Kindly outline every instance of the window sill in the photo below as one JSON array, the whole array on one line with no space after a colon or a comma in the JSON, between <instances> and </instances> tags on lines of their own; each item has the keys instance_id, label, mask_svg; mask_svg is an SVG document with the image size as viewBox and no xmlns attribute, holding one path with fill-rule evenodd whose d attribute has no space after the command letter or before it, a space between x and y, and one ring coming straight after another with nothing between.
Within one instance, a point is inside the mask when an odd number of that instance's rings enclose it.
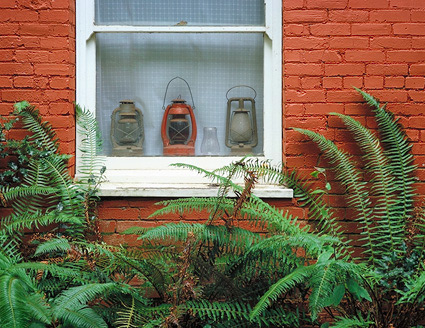
<instances>
[{"instance_id":1,"label":"window sill","mask_svg":"<svg viewBox=\"0 0 425 328\"><path fill-rule=\"evenodd\" d=\"M218 186L210 183L184 183L168 184L154 183L150 184L142 183L131 183L127 182L123 183L113 182L106 182L101 184L99 191L99 196L104 197L180 197L206 197L217 196L218 190ZM257 184L253 192L257 196L263 198L293 198L293 190L288 188L272 185L265 185Z\"/></svg>"}]
</instances>

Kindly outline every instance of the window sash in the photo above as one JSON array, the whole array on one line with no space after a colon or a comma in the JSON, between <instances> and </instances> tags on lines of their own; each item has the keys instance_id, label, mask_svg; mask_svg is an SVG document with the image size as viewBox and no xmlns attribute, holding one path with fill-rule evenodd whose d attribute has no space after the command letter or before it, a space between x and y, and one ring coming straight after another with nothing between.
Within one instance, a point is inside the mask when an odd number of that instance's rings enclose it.
<instances>
[{"instance_id":1,"label":"window sash","mask_svg":"<svg viewBox=\"0 0 425 328\"><path fill-rule=\"evenodd\" d=\"M282 2L278 0L265 0L265 26L136 26L114 25L95 25L94 0L76 0L77 34L77 55L76 68L77 72L76 85L76 100L78 104L95 112L96 102L96 47L95 38L98 33L249 33L264 33L264 100L263 104L264 126L264 156L256 156L260 159L267 159L277 163L282 162L282 75L281 71L282 65ZM135 179L146 182L163 183L172 175L175 169L169 167L171 163L184 162L210 169L220 167L240 158L238 157L227 156L225 157L158 157L120 158L106 157L107 175L111 182L118 184L121 176L131 176L134 172L142 170L144 174L136 174ZM158 175L149 174L149 171L157 173L159 169L164 174ZM77 171L79 163L79 153L77 149ZM200 183L197 179L190 179L194 183ZM77 134L77 146L81 138Z\"/></svg>"}]
</instances>

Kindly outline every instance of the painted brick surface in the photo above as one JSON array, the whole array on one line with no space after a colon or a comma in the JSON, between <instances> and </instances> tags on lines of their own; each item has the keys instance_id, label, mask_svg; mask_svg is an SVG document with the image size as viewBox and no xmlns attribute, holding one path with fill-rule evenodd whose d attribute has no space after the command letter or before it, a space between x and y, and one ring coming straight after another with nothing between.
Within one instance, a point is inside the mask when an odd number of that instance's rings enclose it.
<instances>
[{"instance_id":1,"label":"painted brick surface","mask_svg":"<svg viewBox=\"0 0 425 328\"><path fill-rule=\"evenodd\" d=\"M0 0L0 115L6 115L12 111L14 102L26 100L37 106L46 119L50 121L56 130L61 141L61 150L70 153L75 153L75 123L73 105L75 97L75 5L74 0ZM75 160L71 158L70 165L72 171Z\"/></svg>"},{"instance_id":2,"label":"painted brick surface","mask_svg":"<svg viewBox=\"0 0 425 328\"><path fill-rule=\"evenodd\" d=\"M388 104L388 108L399 117L413 143L413 150L419 170L418 189L425 194L425 77L425 1L415 0L283 0L283 93L284 159L288 166L298 168L307 174L317 165L326 165L319 153L306 138L288 128L301 127L315 130L334 140L345 149L360 154L338 118L327 116L328 112L337 112L352 115L369 127L375 127L368 110L352 87L362 88ZM0 115L6 115L11 111L13 103L24 99L34 103L57 130L63 152L75 153L75 123L72 103L75 99L75 0L0 0ZM101 229L106 242L136 244L136 236L126 236L119 234L132 225L147 227L183 219L177 216L165 218L147 218L158 207L154 204L161 199L145 198L106 198L101 201L99 211ZM350 209L346 209L340 195L341 189L336 187L328 200L337 207L341 217L350 217ZM280 208L288 207L300 218L306 213L290 200L268 200ZM184 219L190 222L200 222L206 218L206 213L192 214ZM346 221L346 228L352 233L357 225ZM240 226L246 226L246 222L240 222Z\"/></svg>"}]
</instances>

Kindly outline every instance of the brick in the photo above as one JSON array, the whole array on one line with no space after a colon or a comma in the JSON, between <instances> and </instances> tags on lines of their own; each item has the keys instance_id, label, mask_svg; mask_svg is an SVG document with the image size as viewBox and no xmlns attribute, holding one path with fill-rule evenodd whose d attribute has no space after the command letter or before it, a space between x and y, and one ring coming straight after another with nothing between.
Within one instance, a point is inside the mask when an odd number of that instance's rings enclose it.
<instances>
[{"instance_id":1,"label":"brick","mask_svg":"<svg viewBox=\"0 0 425 328\"><path fill-rule=\"evenodd\" d=\"M415 49L425 49L425 38L423 37L417 38L413 37L412 40L412 48Z\"/></svg>"},{"instance_id":2,"label":"brick","mask_svg":"<svg viewBox=\"0 0 425 328\"><path fill-rule=\"evenodd\" d=\"M342 57L339 51L331 50L307 50L303 52L303 58L304 62L315 62L320 63L325 62L329 63L330 62L340 62L342 61Z\"/></svg>"},{"instance_id":3,"label":"brick","mask_svg":"<svg viewBox=\"0 0 425 328\"><path fill-rule=\"evenodd\" d=\"M72 25L68 24L59 24L57 25L49 24L50 31L50 35L54 37L59 36L73 36L74 34L74 28Z\"/></svg>"},{"instance_id":4,"label":"brick","mask_svg":"<svg viewBox=\"0 0 425 328\"><path fill-rule=\"evenodd\" d=\"M63 115L70 114L74 113L74 107L72 103L70 102L58 102L60 103L54 102L56 103L50 103L49 106L49 111L48 111L50 115Z\"/></svg>"},{"instance_id":5,"label":"brick","mask_svg":"<svg viewBox=\"0 0 425 328\"><path fill-rule=\"evenodd\" d=\"M388 104L387 107L390 111L396 115L405 115L409 116L414 115L423 115L424 113L423 106L425 105L421 104L417 104L408 103L404 104Z\"/></svg>"},{"instance_id":6,"label":"brick","mask_svg":"<svg viewBox=\"0 0 425 328\"><path fill-rule=\"evenodd\" d=\"M347 64L343 63L345 64L325 64L325 75L328 76L336 76L355 75L362 75L365 71L365 65L363 64Z\"/></svg>"},{"instance_id":7,"label":"brick","mask_svg":"<svg viewBox=\"0 0 425 328\"><path fill-rule=\"evenodd\" d=\"M306 115L326 115L330 113L330 112L334 112L343 113L344 111L344 105L342 104L328 104L330 103L325 104L321 104L317 103L319 104L306 104L305 107L306 111Z\"/></svg>"},{"instance_id":8,"label":"brick","mask_svg":"<svg viewBox=\"0 0 425 328\"><path fill-rule=\"evenodd\" d=\"M425 129L425 122L424 118L420 116L415 116L417 117L410 117L409 120L409 127L420 129Z\"/></svg>"},{"instance_id":9,"label":"brick","mask_svg":"<svg viewBox=\"0 0 425 328\"><path fill-rule=\"evenodd\" d=\"M48 59L49 53L46 49L46 51L38 50L16 50L15 55L15 59L17 62L28 63L43 63L48 62Z\"/></svg>"},{"instance_id":10,"label":"brick","mask_svg":"<svg viewBox=\"0 0 425 328\"><path fill-rule=\"evenodd\" d=\"M390 0L390 7L403 8L411 9L418 8L425 8L425 2L416 0Z\"/></svg>"},{"instance_id":11,"label":"brick","mask_svg":"<svg viewBox=\"0 0 425 328\"><path fill-rule=\"evenodd\" d=\"M320 90L315 90L297 91L289 90L285 93L286 99L286 101L291 102L303 103L308 102L324 102L325 100L325 95L324 91Z\"/></svg>"},{"instance_id":12,"label":"brick","mask_svg":"<svg viewBox=\"0 0 425 328\"><path fill-rule=\"evenodd\" d=\"M304 105L300 104L294 104L288 103L290 104L285 104L284 108L285 112L284 114L287 116L299 116L304 115L305 110L304 109Z\"/></svg>"},{"instance_id":13,"label":"brick","mask_svg":"<svg viewBox=\"0 0 425 328\"><path fill-rule=\"evenodd\" d=\"M283 5L286 10L291 9L299 9L303 8L304 4L304 0L287 0L283 2Z\"/></svg>"},{"instance_id":14,"label":"brick","mask_svg":"<svg viewBox=\"0 0 425 328\"><path fill-rule=\"evenodd\" d=\"M419 64L414 64L410 65L410 69L409 71L411 75L425 75L425 64L421 64L423 63Z\"/></svg>"},{"instance_id":15,"label":"brick","mask_svg":"<svg viewBox=\"0 0 425 328\"><path fill-rule=\"evenodd\" d=\"M393 77L385 77L385 81L384 86L387 88L403 88L404 86L404 80L405 78L401 76L397 76Z\"/></svg>"},{"instance_id":16,"label":"brick","mask_svg":"<svg viewBox=\"0 0 425 328\"><path fill-rule=\"evenodd\" d=\"M425 86L425 78L423 77L406 77L405 84L406 89L423 89Z\"/></svg>"},{"instance_id":17,"label":"brick","mask_svg":"<svg viewBox=\"0 0 425 328\"><path fill-rule=\"evenodd\" d=\"M297 36L305 35L309 35L309 31L307 26L300 24L286 24L284 27L285 34L286 36L290 36L299 35Z\"/></svg>"},{"instance_id":18,"label":"brick","mask_svg":"<svg viewBox=\"0 0 425 328\"><path fill-rule=\"evenodd\" d=\"M52 89L70 89L72 86L73 82L71 78L67 77L53 77L55 78L51 78L49 84Z\"/></svg>"},{"instance_id":19,"label":"brick","mask_svg":"<svg viewBox=\"0 0 425 328\"><path fill-rule=\"evenodd\" d=\"M71 72L71 68L69 65L63 64L35 64L35 73L41 75L69 75Z\"/></svg>"},{"instance_id":20,"label":"brick","mask_svg":"<svg viewBox=\"0 0 425 328\"><path fill-rule=\"evenodd\" d=\"M2 0L0 3L0 8L15 8L16 6L16 0Z\"/></svg>"},{"instance_id":21,"label":"brick","mask_svg":"<svg viewBox=\"0 0 425 328\"><path fill-rule=\"evenodd\" d=\"M363 87L363 77L361 76L345 76L347 77L343 77L343 87L347 89L352 89L355 87L359 88Z\"/></svg>"},{"instance_id":22,"label":"brick","mask_svg":"<svg viewBox=\"0 0 425 328\"><path fill-rule=\"evenodd\" d=\"M391 32L391 25L382 23L382 24L377 23L375 24L369 23L361 24L357 24L357 23L352 25L352 35L365 35L369 36L374 35L389 35Z\"/></svg>"},{"instance_id":23,"label":"brick","mask_svg":"<svg viewBox=\"0 0 425 328\"><path fill-rule=\"evenodd\" d=\"M19 45L26 49L37 48L37 49L39 48L41 43L41 39L40 37L28 36L23 36L20 38L20 42L21 41Z\"/></svg>"},{"instance_id":24,"label":"brick","mask_svg":"<svg viewBox=\"0 0 425 328\"><path fill-rule=\"evenodd\" d=\"M67 9L67 8L71 9L71 5L73 4L73 1L67 0L51 0L51 4L52 8L59 9Z\"/></svg>"},{"instance_id":25,"label":"brick","mask_svg":"<svg viewBox=\"0 0 425 328\"><path fill-rule=\"evenodd\" d=\"M22 75L29 75L33 74L33 68L31 64L27 63L0 63L0 75L17 75L15 74Z\"/></svg>"},{"instance_id":26,"label":"brick","mask_svg":"<svg viewBox=\"0 0 425 328\"><path fill-rule=\"evenodd\" d=\"M410 90L408 93L409 96L413 101L418 102L425 102L425 92L423 91Z\"/></svg>"},{"instance_id":27,"label":"brick","mask_svg":"<svg viewBox=\"0 0 425 328\"><path fill-rule=\"evenodd\" d=\"M349 48L358 49L369 48L369 38L363 37L335 37L330 39L329 44L330 48L332 48L351 49Z\"/></svg>"},{"instance_id":28,"label":"brick","mask_svg":"<svg viewBox=\"0 0 425 328\"><path fill-rule=\"evenodd\" d=\"M286 37L283 44L285 49L322 49L327 48L328 42L328 40L324 38L310 37Z\"/></svg>"},{"instance_id":29,"label":"brick","mask_svg":"<svg viewBox=\"0 0 425 328\"><path fill-rule=\"evenodd\" d=\"M333 10L329 11L329 21L334 22L345 22L349 23L360 22L367 22L369 19L369 15L367 11L359 10L349 10L345 9L347 10Z\"/></svg>"},{"instance_id":30,"label":"brick","mask_svg":"<svg viewBox=\"0 0 425 328\"><path fill-rule=\"evenodd\" d=\"M45 120L50 122L53 127L56 128L69 129L74 128L75 124L75 120L73 116L69 115L57 116L45 116L44 118Z\"/></svg>"},{"instance_id":31,"label":"brick","mask_svg":"<svg viewBox=\"0 0 425 328\"><path fill-rule=\"evenodd\" d=\"M299 62L303 61L303 59L302 52L299 50L286 50L284 54L284 60L286 63L291 62Z\"/></svg>"},{"instance_id":32,"label":"brick","mask_svg":"<svg viewBox=\"0 0 425 328\"><path fill-rule=\"evenodd\" d=\"M370 41L370 47L373 48L395 49L409 49L412 47L412 43L411 38L393 37L373 37Z\"/></svg>"},{"instance_id":33,"label":"brick","mask_svg":"<svg viewBox=\"0 0 425 328\"><path fill-rule=\"evenodd\" d=\"M41 93L26 89L13 89L11 90L2 90L2 94L1 96L3 101L10 102L17 102L21 101L26 100L33 103L37 103L41 101L42 97Z\"/></svg>"},{"instance_id":34,"label":"brick","mask_svg":"<svg viewBox=\"0 0 425 328\"><path fill-rule=\"evenodd\" d=\"M316 77L308 76L306 77L302 77L301 80L301 85L303 89L320 89L321 87L321 77Z\"/></svg>"},{"instance_id":35,"label":"brick","mask_svg":"<svg viewBox=\"0 0 425 328\"><path fill-rule=\"evenodd\" d=\"M355 116L360 115L364 116L370 114L370 110L367 105L366 105L363 103L359 103L351 104L349 103L344 105L344 113L347 115L351 115Z\"/></svg>"},{"instance_id":36,"label":"brick","mask_svg":"<svg viewBox=\"0 0 425 328\"><path fill-rule=\"evenodd\" d=\"M408 73L408 65L406 64L367 64L366 67L366 73L372 75L388 75L392 76L397 75L407 75Z\"/></svg>"},{"instance_id":37,"label":"brick","mask_svg":"<svg viewBox=\"0 0 425 328\"><path fill-rule=\"evenodd\" d=\"M425 22L425 11L411 11L411 21L414 22Z\"/></svg>"},{"instance_id":38,"label":"brick","mask_svg":"<svg viewBox=\"0 0 425 328\"><path fill-rule=\"evenodd\" d=\"M13 51L7 50L0 50L0 62L9 62L13 60Z\"/></svg>"},{"instance_id":39,"label":"brick","mask_svg":"<svg viewBox=\"0 0 425 328\"><path fill-rule=\"evenodd\" d=\"M382 51L376 50L347 50L345 53L345 57L346 61L363 62L381 62L385 60L385 55Z\"/></svg>"},{"instance_id":40,"label":"brick","mask_svg":"<svg viewBox=\"0 0 425 328\"><path fill-rule=\"evenodd\" d=\"M45 10L40 12L39 22L47 22L62 23L66 23L70 21L70 14L71 14L69 10Z\"/></svg>"},{"instance_id":41,"label":"brick","mask_svg":"<svg viewBox=\"0 0 425 328\"><path fill-rule=\"evenodd\" d=\"M50 5L50 0L19 0L19 4L23 7L35 10L44 9L50 8L51 4Z\"/></svg>"},{"instance_id":42,"label":"brick","mask_svg":"<svg viewBox=\"0 0 425 328\"><path fill-rule=\"evenodd\" d=\"M388 61L401 62L412 62L412 63L425 61L425 51L419 51L403 50L399 50L397 51L388 51L387 54L388 58L387 56Z\"/></svg>"},{"instance_id":43,"label":"brick","mask_svg":"<svg viewBox=\"0 0 425 328\"><path fill-rule=\"evenodd\" d=\"M364 87L370 89L382 89L383 87L384 81L384 77L380 76L367 76L365 77L364 78Z\"/></svg>"},{"instance_id":44,"label":"brick","mask_svg":"<svg viewBox=\"0 0 425 328\"><path fill-rule=\"evenodd\" d=\"M44 36L49 34L49 26L47 25L42 24L38 23L28 23L19 26L18 33L21 35Z\"/></svg>"},{"instance_id":45,"label":"brick","mask_svg":"<svg viewBox=\"0 0 425 328\"><path fill-rule=\"evenodd\" d=\"M347 8L348 0L306 0L306 4L307 8L312 9L322 9L320 8L327 9L343 9Z\"/></svg>"},{"instance_id":46,"label":"brick","mask_svg":"<svg viewBox=\"0 0 425 328\"><path fill-rule=\"evenodd\" d=\"M342 78L340 77L323 77L323 87L327 89L342 88Z\"/></svg>"},{"instance_id":47,"label":"brick","mask_svg":"<svg viewBox=\"0 0 425 328\"><path fill-rule=\"evenodd\" d=\"M297 64L293 64L287 63L284 67L285 74L292 75L322 75L324 71L322 65L320 64L302 64L304 63Z\"/></svg>"},{"instance_id":48,"label":"brick","mask_svg":"<svg viewBox=\"0 0 425 328\"><path fill-rule=\"evenodd\" d=\"M314 22L324 22L327 18L327 11L325 10L290 10L292 11L288 11L284 12L283 19L285 23L293 23Z\"/></svg>"},{"instance_id":49,"label":"brick","mask_svg":"<svg viewBox=\"0 0 425 328\"><path fill-rule=\"evenodd\" d=\"M373 91L373 96L377 98L382 102L394 102L399 103L406 102L408 98L407 96L407 92L404 90L377 90Z\"/></svg>"},{"instance_id":50,"label":"brick","mask_svg":"<svg viewBox=\"0 0 425 328\"><path fill-rule=\"evenodd\" d=\"M389 0L372 0L374 1L366 0L350 0L349 3L349 7L352 8L360 8L364 9L373 8L388 8L389 4Z\"/></svg>"},{"instance_id":51,"label":"brick","mask_svg":"<svg viewBox=\"0 0 425 328\"><path fill-rule=\"evenodd\" d=\"M350 35L350 25L348 24L326 23L324 24L315 24L310 26L310 30L312 35L321 36L325 36L330 35L328 36L337 35Z\"/></svg>"},{"instance_id":52,"label":"brick","mask_svg":"<svg viewBox=\"0 0 425 328\"><path fill-rule=\"evenodd\" d=\"M425 35L425 25L420 23L397 23L393 25L394 34L407 35Z\"/></svg>"},{"instance_id":53,"label":"brick","mask_svg":"<svg viewBox=\"0 0 425 328\"><path fill-rule=\"evenodd\" d=\"M20 43L20 38L17 36L4 36L0 37L0 49L16 48L21 42Z\"/></svg>"},{"instance_id":54,"label":"brick","mask_svg":"<svg viewBox=\"0 0 425 328\"><path fill-rule=\"evenodd\" d=\"M25 9L9 9L5 10L2 10L2 14L0 16L11 22L34 22L38 20L38 14L36 11Z\"/></svg>"},{"instance_id":55,"label":"brick","mask_svg":"<svg viewBox=\"0 0 425 328\"><path fill-rule=\"evenodd\" d=\"M285 85L286 88L291 89L297 89L301 87L301 82L300 77L296 76L287 76L289 77L285 77L284 81Z\"/></svg>"},{"instance_id":56,"label":"brick","mask_svg":"<svg viewBox=\"0 0 425 328\"><path fill-rule=\"evenodd\" d=\"M126 235L116 234L112 234L110 235L103 235L102 238L104 242L110 245L115 245L117 246L122 245L133 246L137 246L141 244L141 241L137 241L138 235Z\"/></svg>"},{"instance_id":57,"label":"brick","mask_svg":"<svg viewBox=\"0 0 425 328\"><path fill-rule=\"evenodd\" d=\"M66 129L56 128L55 131L56 135L62 143L63 142L67 142L71 141L71 142L76 140L76 138L75 129L71 128L72 129Z\"/></svg>"},{"instance_id":58,"label":"brick","mask_svg":"<svg viewBox=\"0 0 425 328\"><path fill-rule=\"evenodd\" d=\"M40 39L40 45L42 48L50 50L55 49L69 49L70 42L68 38L60 37L46 37L48 38L44 38Z\"/></svg>"},{"instance_id":59,"label":"brick","mask_svg":"<svg viewBox=\"0 0 425 328\"><path fill-rule=\"evenodd\" d=\"M12 79L10 77L6 76L0 76L0 88L11 88L13 86Z\"/></svg>"},{"instance_id":60,"label":"brick","mask_svg":"<svg viewBox=\"0 0 425 328\"><path fill-rule=\"evenodd\" d=\"M73 93L72 91L64 90L46 90L45 93L45 99L48 101L55 101L53 102L62 101L71 101L73 98Z\"/></svg>"},{"instance_id":61,"label":"brick","mask_svg":"<svg viewBox=\"0 0 425 328\"><path fill-rule=\"evenodd\" d=\"M380 10L378 11L374 11L370 12L370 21L373 22L405 22L410 21L410 11L392 10Z\"/></svg>"},{"instance_id":62,"label":"brick","mask_svg":"<svg viewBox=\"0 0 425 328\"><path fill-rule=\"evenodd\" d=\"M326 98L328 102L361 102L364 100L363 99L360 94L359 94L353 90L354 91L344 91L346 90L340 91L328 90L326 93Z\"/></svg>"},{"instance_id":63,"label":"brick","mask_svg":"<svg viewBox=\"0 0 425 328\"><path fill-rule=\"evenodd\" d=\"M35 86L34 79L32 76L15 76L13 80L13 83L14 87L19 88L32 88Z\"/></svg>"},{"instance_id":64,"label":"brick","mask_svg":"<svg viewBox=\"0 0 425 328\"><path fill-rule=\"evenodd\" d=\"M68 49L66 50L56 50L50 51L49 56L49 62L56 63L75 63L75 53L73 52Z\"/></svg>"},{"instance_id":65,"label":"brick","mask_svg":"<svg viewBox=\"0 0 425 328\"><path fill-rule=\"evenodd\" d=\"M16 34L17 28L18 30L19 24L17 23L11 23L9 24L5 23L1 23L0 34L1 35L8 36Z\"/></svg>"},{"instance_id":66,"label":"brick","mask_svg":"<svg viewBox=\"0 0 425 328\"><path fill-rule=\"evenodd\" d=\"M116 221L104 220L103 219L98 221L99 229L101 233L111 233L116 232Z\"/></svg>"}]
</instances>

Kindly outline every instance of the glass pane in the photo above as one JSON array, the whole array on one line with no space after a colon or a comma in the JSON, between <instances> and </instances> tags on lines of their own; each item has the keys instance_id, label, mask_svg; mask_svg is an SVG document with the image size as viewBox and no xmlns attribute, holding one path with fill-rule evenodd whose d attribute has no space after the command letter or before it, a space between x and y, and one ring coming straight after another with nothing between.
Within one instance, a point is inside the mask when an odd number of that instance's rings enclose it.
<instances>
[{"instance_id":1,"label":"glass pane","mask_svg":"<svg viewBox=\"0 0 425 328\"><path fill-rule=\"evenodd\" d=\"M169 81L178 76L186 80L190 87L193 97L193 103L187 86L182 80L176 79L170 84L165 101L165 107L174 99L180 96L194 109L197 126L196 155L200 156L204 127L216 127L220 149L219 155L230 155L230 148L226 147L225 142L227 101L226 94L229 89L238 85L247 85L253 88L257 94L254 101L258 126L258 144L253 150L255 154L262 154L263 150L262 122L263 86L263 35L259 33L244 34L240 33L218 34L210 33L165 34L131 33L103 33L97 35L97 115L104 140L105 155L111 155L112 147L110 139L111 123L111 115L114 109L118 107L121 101L127 99L134 100L136 105L143 113L145 134L143 149L143 156L160 156L164 153L161 135L161 124L164 113L163 104L167 85ZM254 92L251 88L233 88L228 94L228 98L239 97L254 98ZM251 112L252 103L248 102L245 106ZM231 102L232 107L237 107L238 102Z\"/></svg>"},{"instance_id":2,"label":"glass pane","mask_svg":"<svg viewBox=\"0 0 425 328\"><path fill-rule=\"evenodd\" d=\"M96 0L96 24L109 25L179 25L253 25L260 26L264 25L264 4L263 0L181 0L174 1L164 0Z\"/></svg>"}]
</instances>

